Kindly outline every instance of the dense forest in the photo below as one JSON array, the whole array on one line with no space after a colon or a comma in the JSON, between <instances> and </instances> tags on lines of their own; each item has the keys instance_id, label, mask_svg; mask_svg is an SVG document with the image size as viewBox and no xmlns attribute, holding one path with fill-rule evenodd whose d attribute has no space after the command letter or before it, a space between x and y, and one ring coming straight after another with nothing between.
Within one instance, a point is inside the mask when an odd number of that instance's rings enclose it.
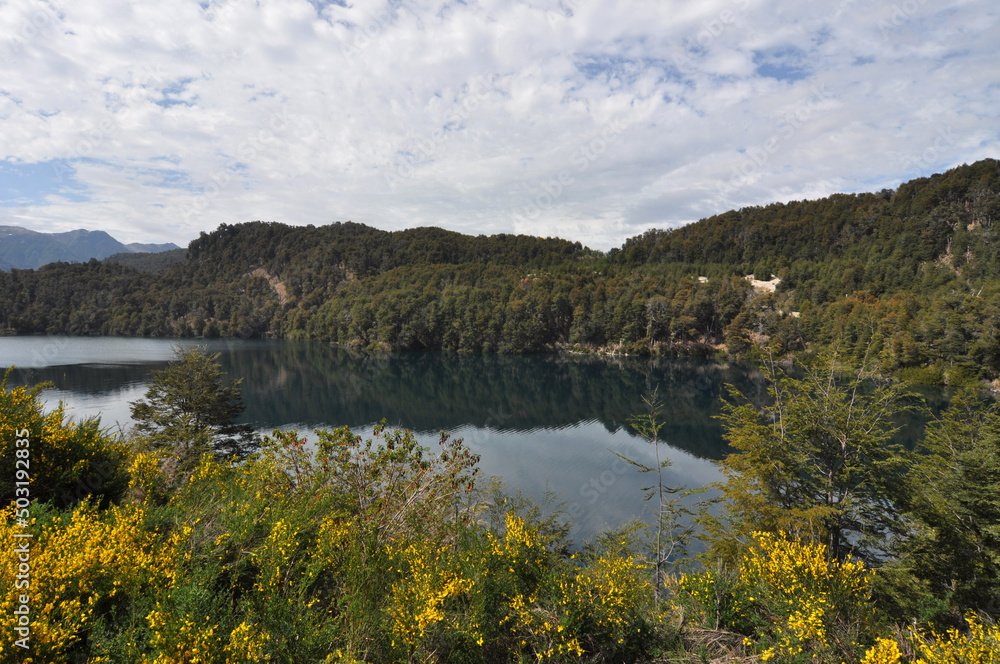
<instances>
[{"instance_id":1,"label":"dense forest","mask_svg":"<svg viewBox=\"0 0 1000 664\"><path fill-rule=\"evenodd\" d=\"M258 222L225 225L192 241L184 257L178 253L145 267L140 260L50 264L40 269L0 272L0 328L14 334L274 337L316 340L371 349L517 353L570 349L678 356L726 353L737 358L760 346L779 354L837 346L846 355L875 351L883 367L918 382L960 384L1000 378L1000 262L992 223L1000 216L1000 161L986 160L876 193L844 195L730 211L675 230L647 232L604 254L564 240L505 235L472 237L431 227L388 232L349 222L320 227ZM772 274L781 280L774 291L750 285L749 273L766 282Z\"/></svg>"}]
</instances>

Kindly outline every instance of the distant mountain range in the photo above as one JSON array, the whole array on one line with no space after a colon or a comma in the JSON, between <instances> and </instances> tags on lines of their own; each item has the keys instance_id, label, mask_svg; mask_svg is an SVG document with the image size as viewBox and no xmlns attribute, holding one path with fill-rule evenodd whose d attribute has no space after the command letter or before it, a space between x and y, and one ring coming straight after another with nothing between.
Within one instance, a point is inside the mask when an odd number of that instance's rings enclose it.
<instances>
[{"instance_id":1,"label":"distant mountain range","mask_svg":"<svg viewBox=\"0 0 1000 664\"><path fill-rule=\"evenodd\" d=\"M92 258L103 259L114 254L125 253L157 253L177 249L177 245L170 243L159 244L145 243L123 244L104 231L90 231L82 229L60 233L42 233L15 226L0 226L0 270L7 271L13 268L22 269L32 269L54 262L86 262Z\"/></svg>"}]
</instances>

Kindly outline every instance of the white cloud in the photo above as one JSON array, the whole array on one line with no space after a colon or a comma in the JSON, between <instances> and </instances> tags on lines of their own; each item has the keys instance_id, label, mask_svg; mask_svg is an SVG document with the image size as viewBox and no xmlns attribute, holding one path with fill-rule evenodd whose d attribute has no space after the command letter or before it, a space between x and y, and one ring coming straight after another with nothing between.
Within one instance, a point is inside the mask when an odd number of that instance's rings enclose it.
<instances>
[{"instance_id":1,"label":"white cloud","mask_svg":"<svg viewBox=\"0 0 1000 664\"><path fill-rule=\"evenodd\" d=\"M0 200L0 222L44 230L102 228L126 241L186 241L220 224L256 219L317 224L349 219L387 229L431 224L473 233L519 232L557 235L605 249L653 226L673 226L734 207L884 186L998 153L997 8L984 0L861 3L853 0L819 6L787 0L715 0L698 4L645 0L617 4L588 0L498 0L324 3L301 0L217 0L196 2L9 0L0 19L2 158L15 166L68 159L87 199L66 198L59 180L35 183L50 194L21 208ZM601 138L613 121L622 129Z\"/></svg>"}]
</instances>

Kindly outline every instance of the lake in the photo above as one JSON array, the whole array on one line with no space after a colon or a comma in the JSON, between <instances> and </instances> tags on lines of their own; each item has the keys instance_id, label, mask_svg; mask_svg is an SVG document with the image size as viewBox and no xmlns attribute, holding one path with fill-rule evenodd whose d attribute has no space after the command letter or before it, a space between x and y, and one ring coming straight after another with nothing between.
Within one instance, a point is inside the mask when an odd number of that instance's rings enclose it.
<instances>
[{"instance_id":1,"label":"lake","mask_svg":"<svg viewBox=\"0 0 1000 664\"><path fill-rule=\"evenodd\" d=\"M346 425L364 436L383 418L391 425L413 430L422 444L435 449L441 430L462 438L481 458L481 474L501 476L508 488L539 498L548 491L558 493L573 521L572 537L579 543L604 529L645 515L642 489L654 480L619 461L613 451L655 466L652 446L627 428L628 417L642 411L642 397L658 387L664 406L663 448L673 464L665 471L666 483L695 488L722 478L714 462L728 453L717 416L726 382L757 399L766 391L759 372L711 361L560 355L507 356L434 353L365 354L319 343L276 340L212 340L70 337L0 337L0 367L16 365L9 384L54 383L42 396L53 407L62 399L75 419L99 415L105 426L129 426L129 402L142 398L153 369L165 368L176 346L202 345L217 353L228 377L241 379L246 410L242 419L261 431L297 429L314 440L313 429ZM906 439L919 435L921 421L907 422ZM925 394L939 409L945 396L931 389Z\"/></svg>"}]
</instances>

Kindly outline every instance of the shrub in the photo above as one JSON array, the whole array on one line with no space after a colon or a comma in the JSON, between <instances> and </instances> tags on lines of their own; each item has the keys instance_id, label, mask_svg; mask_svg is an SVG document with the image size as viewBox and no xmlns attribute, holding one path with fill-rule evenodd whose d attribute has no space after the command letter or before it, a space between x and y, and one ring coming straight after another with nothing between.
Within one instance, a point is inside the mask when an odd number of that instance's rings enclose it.
<instances>
[{"instance_id":1,"label":"shrub","mask_svg":"<svg viewBox=\"0 0 1000 664\"><path fill-rule=\"evenodd\" d=\"M21 591L16 588L17 555L11 546L0 547L0 628L7 634L14 634L14 606L22 593L29 596L31 631L31 655L49 664L77 661L73 657L94 647L92 629L95 620L112 613L126 621L143 621L144 608L153 602L158 589L175 583L175 547L180 541L176 538L166 539L145 528L146 513L141 507L125 506L99 511L87 500L62 518L45 523L33 518L27 530L18 525L10 508L0 515L0 538L6 542L15 542L14 533L30 532L30 585ZM5 661L13 647L8 639L0 645Z\"/></svg>"},{"instance_id":2,"label":"shrub","mask_svg":"<svg viewBox=\"0 0 1000 664\"><path fill-rule=\"evenodd\" d=\"M855 660L861 647L858 643L871 643L875 628L870 587L873 576L861 562L848 558L842 561L831 560L825 546L790 541L785 536L755 532L751 545L739 560L738 571L732 576L722 573L707 572L681 577L677 587L680 600L688 604L703 621L716 621L716 625L747 635L746 644L760 651L762 660L793 661L818 658L824 661Z\"/></svg>"},{"instance_id":3,"label":"shrub","mask_svg":"<svg viewBox=\"0 0 1000 664\"><path fill-rule=\"evenodd\" d=\"M68 422L62 404L47 414L39 396L45 385L7 389L9 369L0 383L0 495L13 497L24 493L16 492L17 470L25 470L24 477L30 477L30 499L40 501L53 501L64 508L92 496L105 506L122 496L128 481L126 469L128 454L127 446L101 429L99 419L93 418L74 423ZM18 444L17 440L27 440L29 445Z\"/></svg>"}]
</instances>

